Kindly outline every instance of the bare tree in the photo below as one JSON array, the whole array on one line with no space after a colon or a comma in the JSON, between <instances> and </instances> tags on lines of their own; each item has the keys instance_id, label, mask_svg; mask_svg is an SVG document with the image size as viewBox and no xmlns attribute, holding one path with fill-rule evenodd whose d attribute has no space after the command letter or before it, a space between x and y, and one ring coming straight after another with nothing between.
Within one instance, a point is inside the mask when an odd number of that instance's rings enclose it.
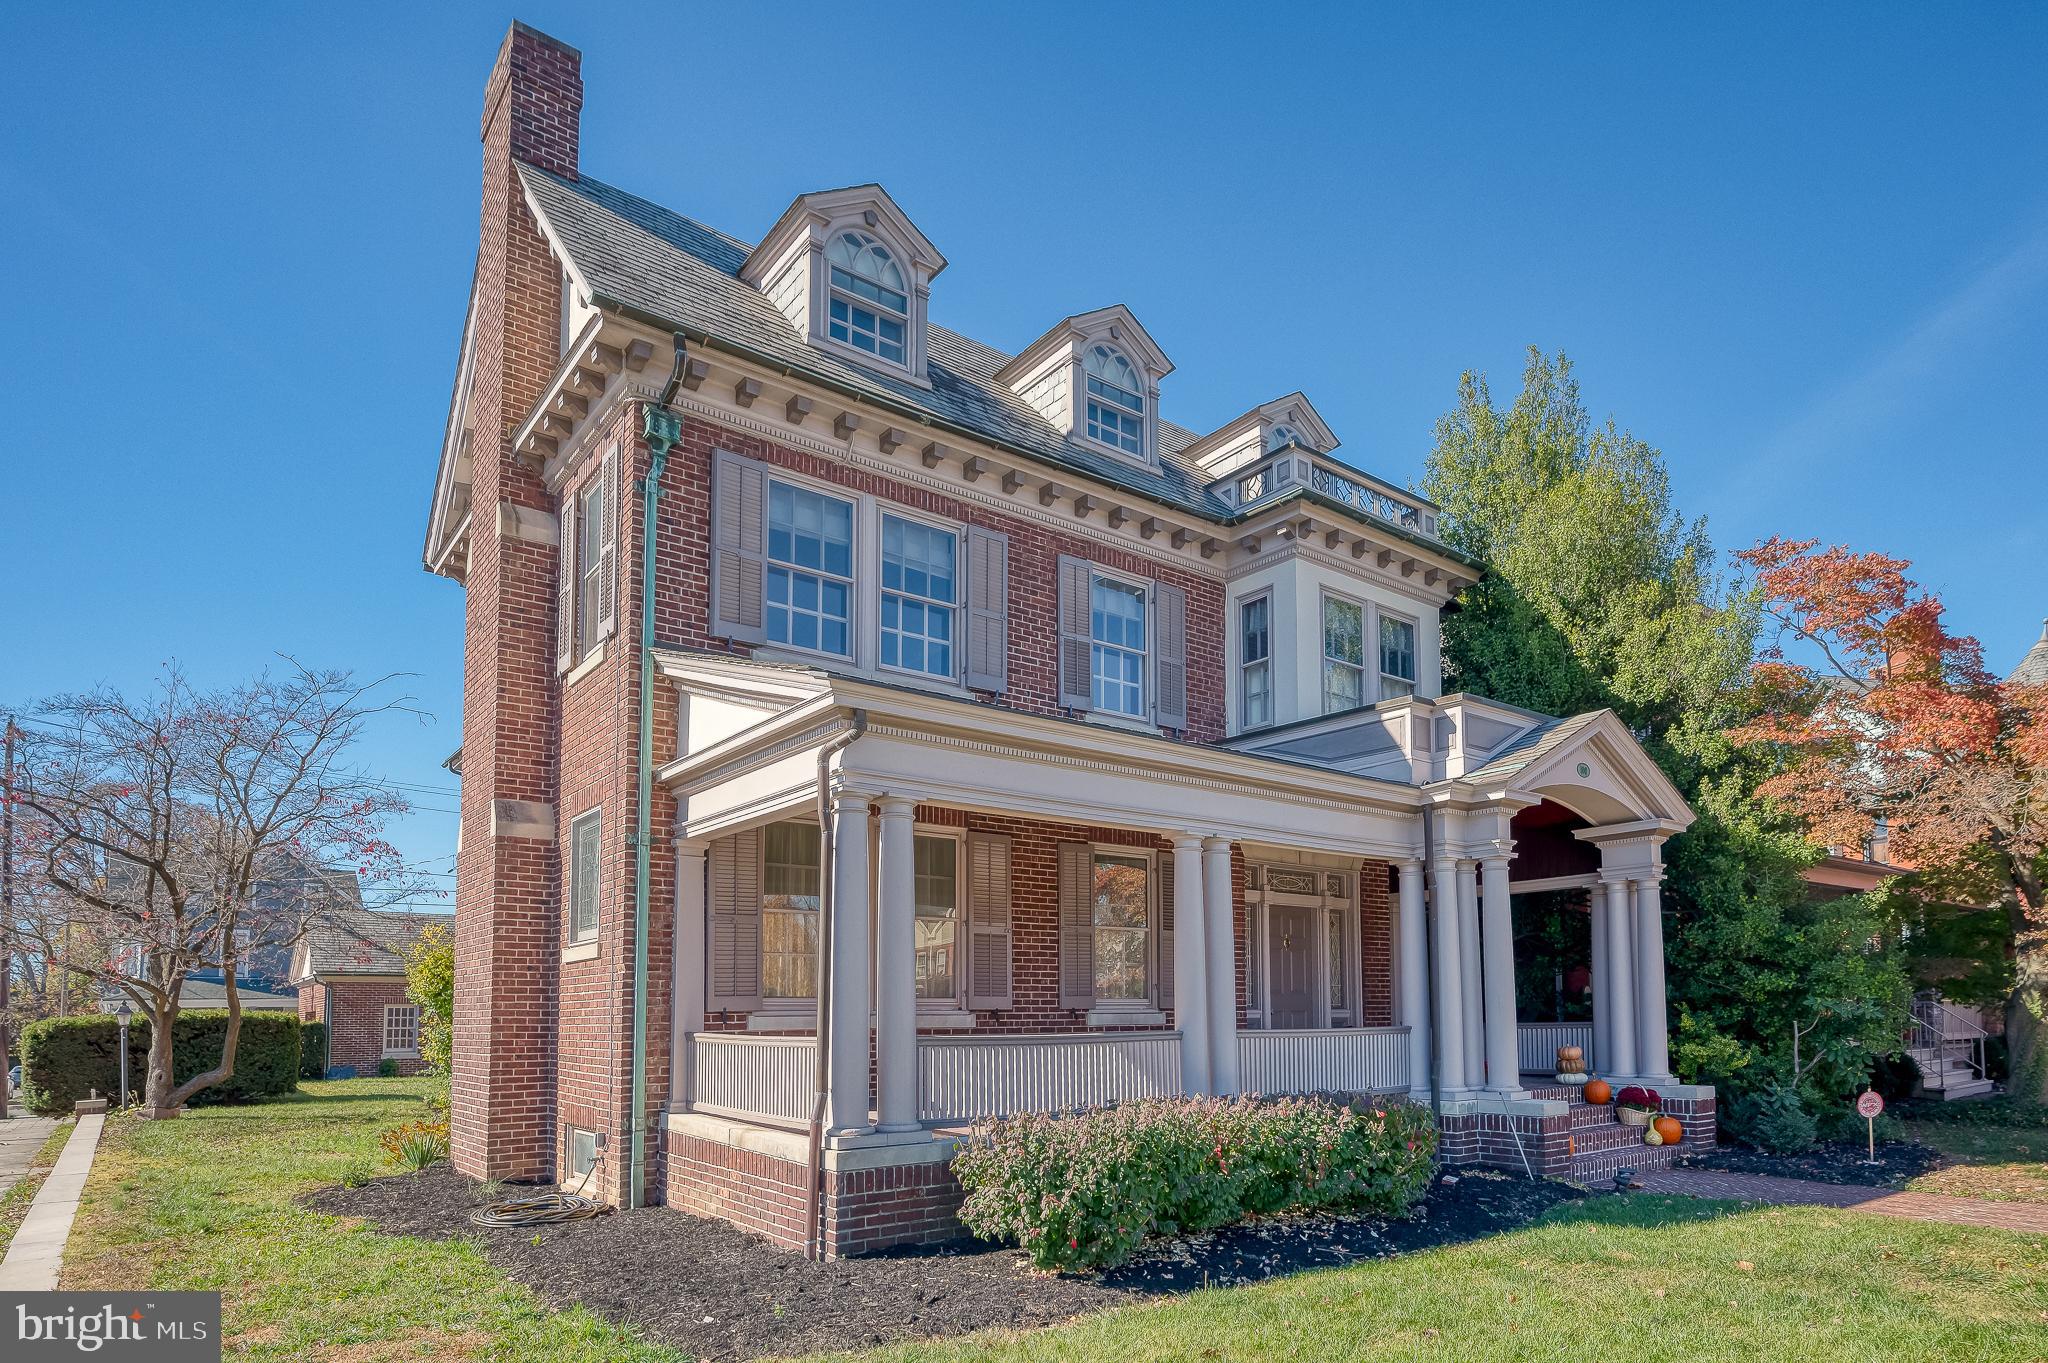
<instances>
[{"instance_id":1,"label":"bare tree","mask_svg":"<svg viewBox=\"0 0 2048 1363\"><path fill-rule=\"evenodd\" d=\"M408 698L388 696L390 678L361 684L347 671L313 671L289 661L240 686L202 692L173 667L147 696L132 700L111 688L55 697L37 705L15 774L16 855L26 866L15 915L52 974L124 993L152 1023L143 1101L151 1115L169 1115L200 1092L232 1077L241 1017L236 971L251 938L294 939L322 915L357 904L356 884L386 901L420 892L420 883L381 834L386 821L407 809L403 798L350 762L351 750L374 718L408 709ZM217 968L223 978L228 1016L219 1065L174 1084L173 1031L188 976Z\"/></svg>"}]
</instances>

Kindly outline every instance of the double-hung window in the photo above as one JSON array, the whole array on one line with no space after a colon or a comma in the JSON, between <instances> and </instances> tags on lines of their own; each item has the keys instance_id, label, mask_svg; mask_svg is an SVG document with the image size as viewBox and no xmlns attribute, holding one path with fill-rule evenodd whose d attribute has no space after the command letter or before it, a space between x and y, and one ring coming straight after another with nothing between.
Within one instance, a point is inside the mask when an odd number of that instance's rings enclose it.
<instances>
[{"instance_id":1,"label":"double-hung window","mask_svg":"<svg viewBox=\"0 0 2048 1363\"><path fill-rule=\"evenodd\" d=\"M597 643L597 626L600 617L602 581L601 574L606 508L604 504L604 479L593 477L577 497L575 511L577 521L575 530L576 568L576 617L577 637L573 655L580 659Z\"/></svg>"},{"instance_id":2,"label":"double-hung window","mask_svg":"<svg viewBox=\"0 0 2048 1363\"><path fill-rule=\"evenodd\" d=\"M1090 439L1130 455L1142 455L1144 407L1141 381L1136 370L1122 354L1104 344L1092 346L1083 364L1086 389L1086 433Z\"/></svg>"},{"instance_id":3,"label":"double-hung window","mask_svg":"<svg viewBox=\"0 0 2048 1363\"><path fill-rule=\"evenodd\" d=\"M1410 622L1383 614L1379 617L1380 699L1387 699L1412 695L1415 691L1416 675L1416 626Z\"/></svg>"},{"instance_id":4,"label":"double-hung window","mask_svg":"<svg viewBox=\"0 0 2048 1363\"><path fill-rule=\"evenodd\" d=\"M808 999L816 996L816 958L821 871L819 830L815 824L777 823L764 830L761 924L761 991L763 999Z\"/></svg>"},{"instance_id":5,"label":"double-hung window","mask_svg":"<svg viewBox=\"0 0 2048 1363\"><path fill-rule=\"evenodd\" d=\"M1093 952L1096 1000L1112 1003L1142 1003L1150 997L1149 931L1150 927L1151 863L1149 856L1096 853L1093 865Z\"/></svg>"},{"instance_id":6,"label":"double-hung window","mask_svg":"<svg viewBox=\"0 0 2048 1363\"><path fill-rule=\"evenodd\" d=\"M921 1001L952 1002L958 998L960 979L960 843L951 836L919 834L914 838L914 942L916 997Z\"/></svg>"},{"instance_id":7,"label":"double-hung window","mask_svg":"<svg viewBox=\"0 0 2048 1363\"><path fill-rule=\"evenodd\" d=\"M1273 711L1271 645L1271 597L1262 595L1240 603L1241 693L1241 727L1249 729L1271 723Z\"/></svg>"},{"instance_id":8,"label":"double-hung window","mask_svg":"<svg viewBox=\"0 0 2048 1363\"><path fill-rule=\"evenodd\" d=\"M908 321L907 287L902 269L885 246L862 233L847 231L836 237L827 249L830 289L828 332L830 338L898 365L905 364Z\"/></svg>"},{"instance_id":9,"label":"double-hung window","mask_svg":"<svg viewBox=\"0 0 2048 1363\"><path fill-rule=\"evenodd\" d=\"M419 1049L419 1011L416 1004L387 1005L384 1010L383 1043L382 1052L385 1057L418 1055Z\"/></svg>"},{"instance_id":10,"label":"double-hung window","mask_svg":"<svg viewBox=\"0 0 2048 1363\"><path fill-rule=\"evenodd\" d=\"M1364 702L1363 678L1364 614L1361 604L1330 596L1323 596L1323 639L1322 693L1324 713L1332 713L1357 707Z\"/></svg>"},{"instance_id":11,"label":"double-hung window","mask_svg":"<svg viewBox=\"0 0 2048 1363\"><path fill-rule=\"evenodd\" d=\"M1097 710L1135 717L1145 716L1145 665L1147 630L1147 602L1144 588L1095 573L1090 582L1091 613L1092 705Z\"/></svg>"},{"instance_id":12,"label":"double-hung window","mask_svg":"<svg viewBox=\"0 0 2048 1363\"><path fill-rule=\"evenodd\" d=\"M593 809L572 821L570 832L570 869L569 900L570 940L575 943L594 939L598 931L601 882L601 810Z\"/></svg>"},{"instance_id":13,"label":"double-hung window","mask_svg":"<svg viewBox=\"0 0 2048 1363\"><path fill-rule=\"evenodd\" d=\"M880 659L883 666L943 678L954 677L955 615L958 603L957 540L955 534L886 513L882 518L882 557Z\"/></svg>"},{"instance_id":14,"label":"double-hung window","mask_svg":"<svg viewBox=\"0 0 2048 1363\"><path fill-rule=\"evenodd\" d=\"M776 481L770 483L764 624L769 641L850 658L854 503Z\"/></svg>"}]
</instances>

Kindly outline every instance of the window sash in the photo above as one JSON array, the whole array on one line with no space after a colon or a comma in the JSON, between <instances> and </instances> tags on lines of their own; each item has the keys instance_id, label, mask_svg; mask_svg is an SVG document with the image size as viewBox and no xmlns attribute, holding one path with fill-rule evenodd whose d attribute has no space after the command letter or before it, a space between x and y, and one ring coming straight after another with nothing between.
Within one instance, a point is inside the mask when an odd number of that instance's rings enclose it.
<instances>
[{"instance_id":1,"label":"window sash","mask_svg":"<svg viewBox=\"0 0 2048 1363\"><path fill-rule=\"evenodd\" d=\"M419 1047L418 1009L416 1005L386 1005L384 1011L383 1050L387 1055L417 1052Z\"/></svg>"},{"instance_id":2,"label":"window sash","mask_svg":"<svg viewBox=\"0 0 2048 1363\"><path fill-rule=\"evenodd\" d=\"M576 620L569 623L573 631L572 656L580 660L596 642L601 586L602 530L604 523L603 478L594 478L577 496L575 505L577 574L575 598Z\"/></svg>"},{"instance_id":3,"label":"window sash","mask_svg":"<svg viewBox=\"0 0 2048 1363\"><path fill-rule=\"evenodd\" d=\"M1141 718L1145 712L1145 661L1147 649L1148 601L1144 588L1095 574L1090 583L1091 703L1095 709Z\"/></svg>"},{"instance_id":4,"label":"window sash","mask_svg":"<svg viewBox=\"0 0 2048 1363\"><path fill-rule=\"evenodd\" d=\"M1099 1001L1115 1004L1141 1003L1149 1000L1153 969L1149 954L1152 925L1152 866L1150 857L1097 853L1094 858L1094 894L1091 908L1095 967L1094 994Z\"/></svg>"},{"instance_id":5,"label":"window sash","mask_svg":"<svg viewBox=\"0 0 2048 1363\"><path fill-rule=\"evenodd\" d=\"M771 642L850 659L854 651L853 620L856 506L850 501L778 480L770 481L764 617L767 637Z\"/></svg>"},{"instance_id":6,"label":"window sash","mask_svg":"<svg viewBox=\"0 0 2048 1363\"><path fill-rule=\"evenodd\" d=\"M1090 438L1108 446L1134 455L1142 453L1142 417L1120 409L1098 398L1091 389L1097 381L1090 379L1091 391L1086 404L1087 433Z\"/></svg>"},{"instance_id":7,"label":"window sash","mask_svg":"<svg viewBox=\"0 0 2048 1363\"><path fill-rule=\"evenodd\" d=\"M816 997L816 956L821 875L821 841L815 824L778 823L764 830L761 915L761 991L763 999L812 999Z\"/></svg>"},{"instance_id":8,"label":"window sash","mask_svg":"<svg viewBox=\"0 0 2048 1363\"><path fill-rule=\"evenodd\" d=\"M1414 694L1416 677L1416 627L1411 622L1382 614L1379 621L1379 663L1382 699Z\"/></svg>"},{"instance_id":9,"label":"window sash","mask_svg":"<svg viewBox=\"0 0 2048 1363\"><path fill-rule=\"evenodd\" d=\"M1270 652L1271 648L1271 598L1262 596L1241 604L1241 724L1248 728L1271 722L1272 708Z\"/></svg>"},{"instance_id":10,"label":"window sash","mask_svg":"<svg viewBox=\"0 0 2048 1363\"><path fill-rule=\"evenodd\" d=\"M577 944L597 935L601 886L601 811L593 810L575 819L571 826L571 867L569 891L570 917L570 941Z\"/></svg>"},{"instance_id":11,"label":"window sash","mask_svg":"<svg viewBox=\"0 0 2048 1363\"><path fill-rule=\"evenodd\" d=\"M882 523L880 665L925 675L949 678L956 674L959 539L955 534L884 512Z\"/></svg>"},{"instance_id":12,"label":"window sash","mask_svg":"<svg viewBox=\"0 0 2048 1363\"><path fill-rule=\"evenodd\" d=\"M1323 602L1323 709L1327 714L1363 704L1363 607L1356 603L1325 595Z\"/></svg>"},{"instance_id":13,"label":"window sash","mask_svg":"<svg viewBox=\"0 0 2048 1363\"><path fill-rule=\"evenodd\" d=\"M914 840L913 862L914 938L916 997L920 1002L958 1002L964 980L960 902L960 842L951 836L918 834Z\"/></svg>"},{"instance_id":14,"label":"window sash","mask_svg":"<svg viewBox=\"0 0 2048 1363\"><path fill-rule=\"evenodd\" d=\"M828 334L833 339L897 364L905 363L907 326L905 319L835 291L830 300Z\"/></svg>"}]
</instances>

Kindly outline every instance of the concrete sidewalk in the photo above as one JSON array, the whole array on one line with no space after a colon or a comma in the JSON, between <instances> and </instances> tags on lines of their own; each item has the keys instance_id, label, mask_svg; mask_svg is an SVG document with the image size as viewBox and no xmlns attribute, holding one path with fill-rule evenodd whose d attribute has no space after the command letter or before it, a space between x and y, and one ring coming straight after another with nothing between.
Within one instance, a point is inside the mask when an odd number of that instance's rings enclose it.
<instances>
[{"instance_id":1,"label":"concrete sidewalk","mask_svg":"<svg viewBox=\"0 0 2048 1363\"><path fill-rule=\"evenodd\" d=\"M60 1157L38 1191L29 1212L11 1241L4 1261L0 1261L0 1291L55 1291L64 1250L106 1118L101 1113L81 1116Z\"/></svg>"}]
</instances>

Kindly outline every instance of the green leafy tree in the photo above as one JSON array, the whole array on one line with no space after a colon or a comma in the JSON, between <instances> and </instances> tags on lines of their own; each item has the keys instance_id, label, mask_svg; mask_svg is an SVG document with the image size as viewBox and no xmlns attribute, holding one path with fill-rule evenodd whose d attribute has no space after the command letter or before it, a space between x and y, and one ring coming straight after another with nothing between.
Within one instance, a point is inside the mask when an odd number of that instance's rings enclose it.
<instances>
[{"instance_id":1,"label":"green leafy tree","mask_svg":"<svg viewBox=\"0 0 2048 1363\"><path fill-rule=\"evenodd\" d=\"M1760 630L1760 602L1748 584L1723 582L1704 522L1678 512L1661 452L1615 423L1590 420L1569 360L1530 350L1519 395L1498 407L1482 374L1462 376L1456 406L1439 420L1423 488L1442 508L1445 537L1487 563L1488 575L1464 592L1443 625L1446 684L1554 715L1610 707L1630 727L1695 809L1695 825L1668 844L1671 977L1674 1067L1683 1078L1743 1089L1802 1080L1815 1097L1841 1097L1867 1072L1874 1054L1894 1049L1909 993L1875 905L1862 896L1815 903L1800 873L1821 855L1796 824L1754 800L1764 760L1726 736L1748 718L1745 682ZM1792 1075L1793 1024L1815 1027L1802 1038L1802 1076Z\"/></svg>"},{"instance_id":2,"label":"green leafy tree","mask_svg":"<svg viewBox=\"0 0 2048 1363\"><path fill-rule=\"evenodd\" d=\"M420 1009L420 1046L423 1060L434 1074L445 1077L450 1073L454 987L454 949L452 936L446 928L436 924L426 927L408 951L406 961L407 995Z\"/></svg>"}]
</instances>

